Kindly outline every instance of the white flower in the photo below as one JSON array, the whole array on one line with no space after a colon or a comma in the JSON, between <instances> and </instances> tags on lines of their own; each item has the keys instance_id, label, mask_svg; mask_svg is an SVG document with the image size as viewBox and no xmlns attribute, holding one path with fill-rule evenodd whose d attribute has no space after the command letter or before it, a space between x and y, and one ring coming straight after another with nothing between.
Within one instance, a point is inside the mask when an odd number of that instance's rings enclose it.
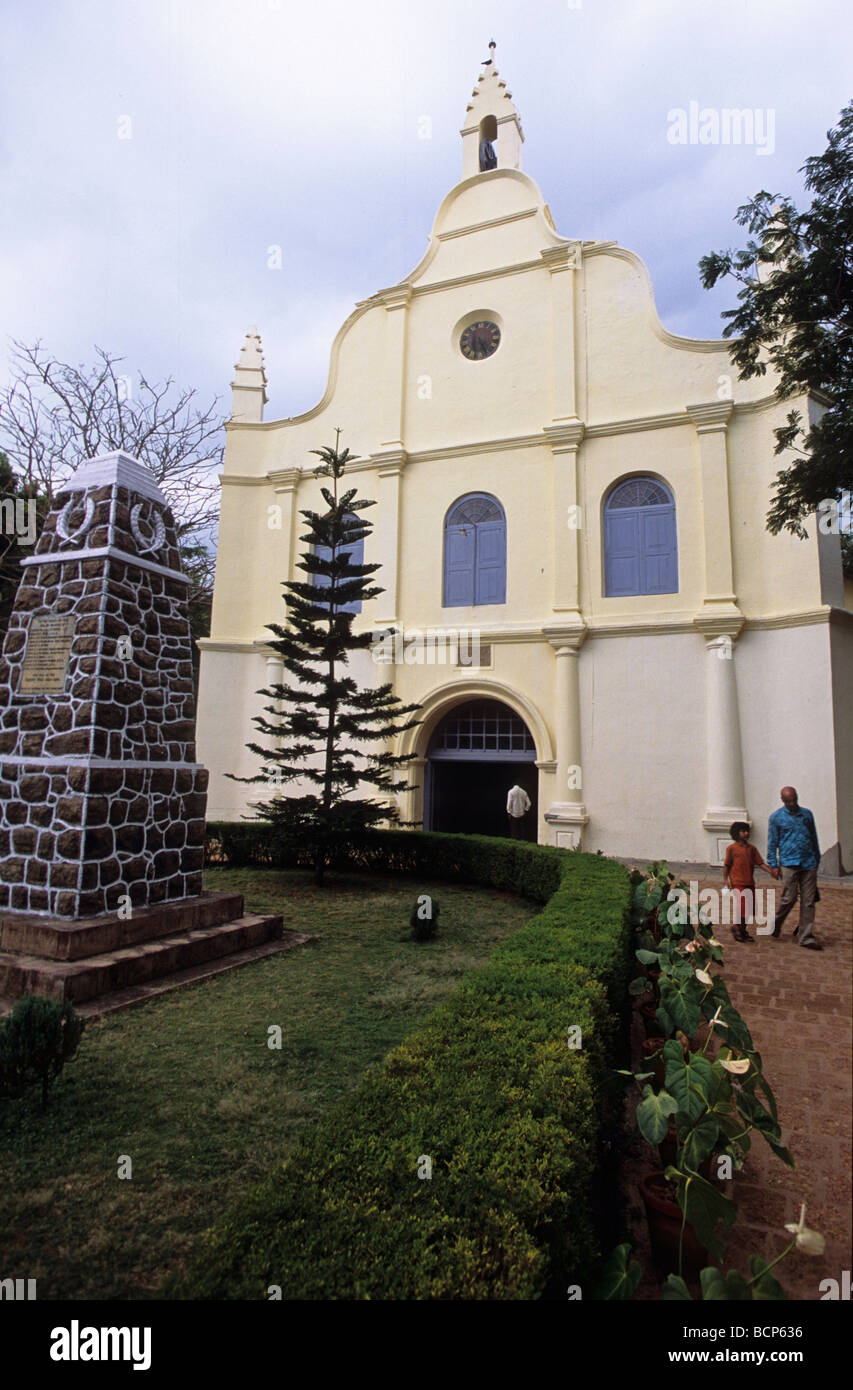
<instances>
[{"instance_id":1,"label":"white flower","mask_svg":"<svg viewBox=\"0 0 853 1390\"><path fill-rule=\"evenodd\" d=\"M729 1059L724 1060L720 1058L722 1067L732 1073L742 1075L749 1071L750 1063L748 1059L733 1060Z\"/></svg>"},{"instance_id":2,"label":"white flower","mask_svg":"<svg viewBox=\"0 0 853 1390\"><path fill-rule=\"evenodd\" d=\"M705 971L698 969L694 972L697 979L703 984L710 987L713 983L712 977Z\"/></svg>"},{"instance_id":3,"label":"white flower","mask_svg":"<svg viewBox=\"0 0 853 1390\"><path fill-rule=\"evenodd\" d=\"M717 1026L723 1028L728 1028L729 1025L720 1019L721 1005L719 1005L715 1014L709 1021L709 1027Z\"/></svg>"},{"instance_id":4,"label":"white flower","mask_svg":"<svg viewBox=\"0 0 853 1390\"><path fill-rule=\"evenodd\" d=\"M797 1224L785 1223L785 1230L796 1236L796 1246L807 1254L814 1255L820 1255L824 1252L825 1240L821 1234L805 1226L805 1217L806 1207L804 1203L801 1207L800 1218Z\"/></svg>"},{"instance_id":5,"label":"white flower","mask_svg":"<svg viewBox=\"0 0 853 1390\"><path fill-rule=\"evenodd\" d=\"M713 947L721 947L722 943L713 936L707 939L709 940L709 944Z\"/></svg>"},{"instance_id":6,"label":"white flower","mask_svg":"<svg viewBox=\"0 0 853 1390\"><path fill-rule=\"evenodd\" d=\"M697 944L693 942L686 943L684 948L687 953L694 953L697 949Z\"/></svg>"}]
</instances>

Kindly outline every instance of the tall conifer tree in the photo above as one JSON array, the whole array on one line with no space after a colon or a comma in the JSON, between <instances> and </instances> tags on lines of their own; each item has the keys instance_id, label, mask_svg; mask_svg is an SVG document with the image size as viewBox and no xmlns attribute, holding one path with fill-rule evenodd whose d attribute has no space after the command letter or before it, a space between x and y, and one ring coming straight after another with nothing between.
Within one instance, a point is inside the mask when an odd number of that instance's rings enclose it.
<instances>
[{"instance_id":1,"label":"tall conifer tree","mask_svg":"<svg viewBox=\"0 0 853 1390\"><path fill-rule=\"evenodd\" d=\"M354 458L347 449L339 450L339 430L335 446L312 451L323 460L314 475L329 477L331 486L320 489L329 510L323 515L307 509L300 510L308 529L299 539L308 546L298 564L307 580L284 583L288 626L267 625L277 640L270 643L297 682L257 692L274 702L253 720L260 733L277 742L275 747L247 744L266 766L255 778L233 779L277 786L299 779L313 783L318 790L304 795L278 795L256 807L260 818L271 821L278 840L312 848L316 882L321 885L334 842L356 836L383 821L398 822L398 810L391 800L377 801L349 795L365 782L387 796L408 788L408 780L396 774L414 755L396 755L386 749L390 738L420 722L405 717L419 711L420 705L403 705L388 684L361 690L345 670L350 653L371 647L375 633L353 633L353 606L385 592L368 580L382 566L355 562L351 551L373 528L359 515L376 502L358 498L356 487L339 492L339 481Z\"/></svg>"}]
</instances>

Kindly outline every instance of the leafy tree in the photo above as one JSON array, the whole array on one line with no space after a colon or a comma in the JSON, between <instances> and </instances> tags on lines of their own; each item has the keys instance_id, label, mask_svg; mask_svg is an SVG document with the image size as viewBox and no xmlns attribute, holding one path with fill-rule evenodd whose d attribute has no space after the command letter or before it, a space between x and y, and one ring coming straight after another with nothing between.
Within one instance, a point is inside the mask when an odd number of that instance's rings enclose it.
<instances>
[{"instance_id":1,"label":"leafy tree","mask_svg":"<svg viewBox=\"0 0 853 1390\"><path fill-rule=\"evenodd\" d=\"M394 804L349 796L364 782L386 795L408 788L408 781L395 775L414 755L395 755L386 749L389 739L420 721L404 717L419 710L419 705L402 705L389 683L362 691L344 670L352 653L370 648L376 634L353 632L353 607L384 592L368 580L382 566L354 562L351 549L373 529L359 514L376 503L358 498L356 487L339 493L339 481L353 458L348 449L339 450L339 430L335 446L312 451L324 460L314 473L332 480L321 492L329 510L323 515L303 508L307 530L299 539L310 547L296 565L308 578L283 584L289 626L267 625L278 640L269 643L298 684L276 686L258 693L286 708L280 713L273 702L253 721L260 732L283 746L247 745L267 766L254 778L232 778L237 781L282 785L302 778L318 789L305 795L279 796L256 807L259 817L271 821L280 843L311 848L316 884L322 884L335 841L354 838L382 821L399 822L399 814ZM386 745L385 751L364 750L364 743Z\"/></svg>"},{"instance_id":2,"label":"leafy tree","mask_svg":"<svg viewBox=\"0 0 853 1390\"><path fill-rule=\"evenodd\" d=\"M55 360L37 341L32 347L13 341L11 384L0 391L0 441L20 495L44 499L40 509L42 519L59 484L67 480L85 459L104 452L124 451L150 468L167 499L175 519L179 543L192 586L189 595L193 632L208 634L214 563L213 541L218 513L219 488L217 470L224 453L223 419L215 410L215 399L205 410L197 407L195 389L177 390L171 378L152 385L142 373L135 382L119 369L123 359L97 347L94 366L75 366ZM18 566L10 563L3 573L5 599L10 575L17 576Z\"/></svg>"},{"instance_id":3,"label":"leafy tree","mask_svg":"<svg viewBox=\"0 0 853 1390\"><path fill-rule=\"evenodd\" d=\"M744 250L709 253L698 263L705 289L729 275L741 284L737 308L724 311L726 338L735 338L730 352L742 380L764 375L769 363L780 376L774 393L780 402L811 392L826 409L815 423L804 422L798 409L788 413L786 423L775 430L777 456L793 449L798 457L777 473L775 494L767 517L767 529L774 535L783 529L804 536L803 520L829 498L841 502L853 489L853 100L841 114L838 126L827 133L828 147L822 155L808 158L801 171L813 200L807 211L799 212L790 198L762 191L738 210L735 220L751 234ZM848 565L853 558L850 533L844 537Z\"/></svg>"}]
</instances>

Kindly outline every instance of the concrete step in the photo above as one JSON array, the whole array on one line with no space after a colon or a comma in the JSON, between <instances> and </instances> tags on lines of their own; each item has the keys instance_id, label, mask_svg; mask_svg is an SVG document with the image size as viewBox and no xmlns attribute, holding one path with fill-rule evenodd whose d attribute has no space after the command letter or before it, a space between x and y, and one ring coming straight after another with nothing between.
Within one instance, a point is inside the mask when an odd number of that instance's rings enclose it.
<instances>
[{"instance_id":1,"label":"concrete step","mask_svg":"<svg viewBox=\"0 0 853 1390\"><path fill-rule=\"evenodd\" d=\"M36 914L0 912L0 952L13 952L60 961L81 960L180 932L202 929L228 923L243 916L243 897L238 892L202 893L194 898L175 900L147 908L134 908L127 921L114 912L72 921Z\"/></svg>"},{"instance_id":2,"label":"concrete step","mask_svg":"<svg viewBox=\"0 0 853 1390\"><path fill-rule=\"evenodd\" d=\"M134 988L154 979L220 958L234 955L282 937L282 916L243 915L227 923L178 932L76 961L52 960L23 953L0 952L0 996L13 1000L29 993L80 1003L105 995Z\"/></svg>"}]
</instances>

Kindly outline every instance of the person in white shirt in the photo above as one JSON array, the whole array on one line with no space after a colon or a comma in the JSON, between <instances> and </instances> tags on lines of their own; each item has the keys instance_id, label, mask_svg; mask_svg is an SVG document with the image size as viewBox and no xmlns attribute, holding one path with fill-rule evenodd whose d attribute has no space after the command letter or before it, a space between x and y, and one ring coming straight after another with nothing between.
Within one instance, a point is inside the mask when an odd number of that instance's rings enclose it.
<instances>
[{"instance_id":1,"label":"person in white shirt","mask_svg":"<svg viewBox=\"0 0 853 1390\"><path fill-rule=\"evenodd\" d=\"M508 792L506 809L510 824L511 838L526 839L523 819L531 806L531 802L526 792L516 783Z\"/></svg>"}]
</instances>

